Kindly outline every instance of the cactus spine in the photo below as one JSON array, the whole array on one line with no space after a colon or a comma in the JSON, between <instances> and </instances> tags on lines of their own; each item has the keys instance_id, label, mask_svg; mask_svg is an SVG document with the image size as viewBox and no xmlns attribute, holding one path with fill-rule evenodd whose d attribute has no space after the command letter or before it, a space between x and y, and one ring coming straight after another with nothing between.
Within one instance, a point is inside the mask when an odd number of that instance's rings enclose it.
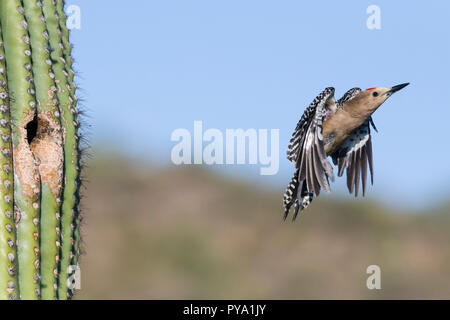
<instances>
[{"instance_id":1,"label":"cactus spine","mask_svg":"<svg viewBox=\"0 0 450 320\"><path fill-rule=\"evenodd\" d=\"M0 49L0 125L1 135L0 208L0 299L70 299L73 293L68 282L70 265L78 262L79 230L78 216L80 165L79 139L74 77L68 31L65 25L64 4L62 0L9 0L0 2L0 24L1 28Z\"/></svg>"}]
</instances>

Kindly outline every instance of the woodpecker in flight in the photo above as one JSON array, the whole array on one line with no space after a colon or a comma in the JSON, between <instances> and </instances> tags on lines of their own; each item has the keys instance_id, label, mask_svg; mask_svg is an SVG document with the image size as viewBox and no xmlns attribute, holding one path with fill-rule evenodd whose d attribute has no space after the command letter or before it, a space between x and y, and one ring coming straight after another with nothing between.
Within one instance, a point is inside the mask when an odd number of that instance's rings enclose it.
<instances>
[{"instance_id":1,"label":"woodpecker in flight","mask_svg":"<svg viewBox=\"0 0 450 320\"><path fill-rule=\"evenodd\" d=\"M295 163L295 173L284 194L283 201L285 210L284 219L288 216L291 207L295 204L293 220L295 220L299 211L304 210L311 202L314 196L318 197L322 188L326 192L330 192L329 180L334 181L333 168L326 157L331 156L334 164L338 166L338 176L341 177L346 169L348 191L358 196L360 180L362 180L362 192L365 196L367 177L367 163L370 171L371 181L373 185L373 166L371 132L371 127L377 131L371 116L392 94L405 87L410 83L405 83L388 88L370 88L364 91L359 88L353 88L346 92L342 98L336 101L334 97L334 88L328 87L316 97L306 110L298 123L290 141L287 153L288 160Z\"/></svg>"}]
</instances>

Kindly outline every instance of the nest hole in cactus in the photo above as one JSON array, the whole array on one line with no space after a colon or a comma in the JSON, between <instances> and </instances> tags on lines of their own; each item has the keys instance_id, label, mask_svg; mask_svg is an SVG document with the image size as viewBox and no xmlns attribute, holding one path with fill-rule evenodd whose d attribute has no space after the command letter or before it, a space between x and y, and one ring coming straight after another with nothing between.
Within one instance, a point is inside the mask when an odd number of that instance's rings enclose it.
<instances>
[{"instance_id":1,"label":"nest hole in cactus","mask_svg":"<svg viewBox=\"0 0 450 320\"><path fill-rule=\"evenodd\" d=\"M32 121L31 121L26 125L27 139L28 144L32 144L31 143L36 136L37 135L38 125L38 121L36 113L35 115Z\"/></svg>"}]
</instances>

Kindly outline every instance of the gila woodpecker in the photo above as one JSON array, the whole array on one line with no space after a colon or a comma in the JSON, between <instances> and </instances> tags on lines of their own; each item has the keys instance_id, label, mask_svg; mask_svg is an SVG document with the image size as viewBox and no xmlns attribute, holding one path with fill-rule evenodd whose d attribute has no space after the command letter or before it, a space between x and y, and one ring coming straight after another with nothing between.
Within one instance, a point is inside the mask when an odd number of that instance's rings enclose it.
<instances>
[{"instance_id":1,"label":"gila woodpecker","mask_svg":"<svg viewBox=\"0 0 450 320\"><path fill-rule=\"evenodd\" d=\"M359 88L353 88L346 92L342 98L336 101L334 97L334 88L330 87L326 89L316 97L306 110L298 123L290 141L287 153L288 160L295 163L295 173L284 194L283 202L285 210L284 219L288 216L291 206L295 204L293 220L297 217L298 212L304 210L311 202L314 196L318 197L322 188L326 192L330 192L329 180L334 181L333 168L326 157L331 156L334 164L338 166L338 176L341 177L346 169L348 191L358 196L360 180L362 180L362 192L364 197L366 191L367 173L367 165L369 166L371 181L373 185L373 166L371 132L371 127L377 132L371 115L394 93L405 87L410 83L406 83L389 88L370 88L364 91Z\"/></svg>"}]
</instances>

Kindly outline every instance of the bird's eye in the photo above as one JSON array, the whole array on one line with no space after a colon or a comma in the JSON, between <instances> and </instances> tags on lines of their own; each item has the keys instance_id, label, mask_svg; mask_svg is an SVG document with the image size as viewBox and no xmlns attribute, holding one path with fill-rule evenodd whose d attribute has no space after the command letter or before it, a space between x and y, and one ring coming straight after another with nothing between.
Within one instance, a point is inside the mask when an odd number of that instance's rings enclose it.
<instances>
[{"instance_id":1,"label":"bird's eye","mask_svg":"<svg viewBox=\"0 0 450 320\"><path fill-rule=\"evenodd\" d=\"M378 93L377 92L373 92L373 96L376 97L378 96Z\"/></svg>"}]
</instances>

